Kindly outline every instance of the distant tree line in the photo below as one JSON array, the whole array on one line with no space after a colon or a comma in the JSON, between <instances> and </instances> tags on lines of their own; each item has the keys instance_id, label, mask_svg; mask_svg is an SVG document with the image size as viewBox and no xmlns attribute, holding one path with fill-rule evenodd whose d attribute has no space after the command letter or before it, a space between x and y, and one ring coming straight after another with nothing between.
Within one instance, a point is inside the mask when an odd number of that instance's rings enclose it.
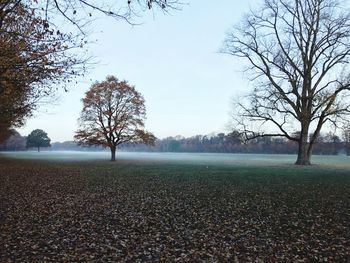
<instances>
[{"instance_id":1,"label":"distant tree line","mask_svg":"<svg viewBox=\"0 0 350 263\"><path fill-rule=\"evenodd\" d=\"M90 146L88 147L80 145L74 141L65 141L63 142L55 142L51 144L51 149L49 150L60 151L103 151L108 149L101 147L103 146Z\"/></svg>"},{"instance_id":2,"label":"distant tree line","mask_svg":"<svg viewBox=\"0 0 350 263\"><path fill-rule=\"evenodd\" d=\"M40 129L35 129L27 136L22 136L15 130L10 130L11 135L8 139L1 143L0 144L0 151L23 151L30 148L36 148L39 153L41 147L45 147L46 148L51 146L50 143L50 138L48 137L46 132Z\"/></svg>"},{"instance_id":3,"label":"distant tree line","mask_svg":"<svg viewBox=\"0 0 350 263\"><path fill-rule=\"evenodd\" d=\"M298 148L297 143L281 138L273 138L269 137L259 138L245 142L238 132L227 133L221 133L214 135L198 135L186 138L182 136L169 137L162 139L157 139L154 146L131 143L126 143L120 146L119 150L125 151L146 152L194 152L227 153L247 153L286 154L297 154ZM330 133L320 136L315 146L315 154L324 155L330 155L345 154L350 155L350 141L345 137L341 139L339 136ZM101 147L83 147L78 145L73 141L60 142L52 143L51 150L65 150L88 151L100 151L105 149Z\"/></svg>"},{"instance_id":4,"label":"distant tree line","mask_svg":"<svg viewBox=\"0 0 350 263\"><path fill-rule=\"evenodd\" d=\"M221 133L214 135L198 135L187 138L180 136L166 138L155 141L155 146L151 146L134 144L126 144L121 147L122 150L129 151L140 151L163 152L199 152L222 153L251 153L257 154L261 153L270 154L298 154L298 143L285 139L286 138L260 137L246 142L238 132L227 133ZM338 136L330 133L320 136L315 146L314 153L321 155L330 155L345 154L350 155L350 140L343 140Z\"/></svg>"},{"instance_id":5,"label":"distant tree line","mask_svg":"<svg viewBox=\"0 0 350 263\"><path fill-rule=\"evenodd\" d=\"M279 154L297 154L298 146L295 142L281 138L276 138L268 137L258 138L245 142L242 137L238 132L232 132L230 133L219 133L215 135L198 135L186 138L182 136L169 137L162 139L157 139L154 146L134 143L127 143L120 145L119 150L123 151L148 152L193 152L226 153ZM345 154L350 155L350 132L344 132L341 137L331 133L321 134L315 146L315 154L322 155L330 155ZM57 142L51 143L50 150L57 151L101 151L108 150L100 146L93 146L89 147L81 146L73 141L67 141L63 142ZM22 151L26 149L27 142L27 138L14 131L14 133L10 138L0 145L0 151Z\"/></svg>"},{"instance_id":6,"label":"distant tree line","mask_svg":"<svg viewBox=\"0 0 350 263\"><path fill-rule=\"evenodd\" d=\"M17 131L13 130L11 132L12 134L8 139L1 143L0 144L0 151L22 151L26 149L26 141L27 141L26 137L20 135Z\"/></svg>"}]
</instances>

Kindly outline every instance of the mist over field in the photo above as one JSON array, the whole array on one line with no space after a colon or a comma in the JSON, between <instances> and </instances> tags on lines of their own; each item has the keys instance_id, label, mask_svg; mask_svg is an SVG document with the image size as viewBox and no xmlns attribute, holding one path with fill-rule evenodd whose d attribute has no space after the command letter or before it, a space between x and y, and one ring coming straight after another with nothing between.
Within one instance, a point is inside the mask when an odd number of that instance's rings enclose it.
<instances>
[{"instance_id":1,"label":"mist over field","mask_svg":"<svg viewBox=\"0 0 350 263\"><path fill-rule=\"evenodd\" d=\"M294 164L297 155L279 154L238 154L216 153L160 153L138 152L118 152L116 156L118 160L146 161L155 162L172 162L188 164L213 165L222 165L235 166L239 165L248 166L262 165L273 166L290 165ZM60 151L44 151L40 152L30 151L24 151L22 152L2 152L1 155L13 158L26 159L36 159L56 161L83 161L104 160L108 161L110 157L109 151L101 152ZM344 155L332 156L313 156L313 162L314 166L320 166L344 168L346 169L350 167L349 157Z\"/></svg>"}]
</instances>

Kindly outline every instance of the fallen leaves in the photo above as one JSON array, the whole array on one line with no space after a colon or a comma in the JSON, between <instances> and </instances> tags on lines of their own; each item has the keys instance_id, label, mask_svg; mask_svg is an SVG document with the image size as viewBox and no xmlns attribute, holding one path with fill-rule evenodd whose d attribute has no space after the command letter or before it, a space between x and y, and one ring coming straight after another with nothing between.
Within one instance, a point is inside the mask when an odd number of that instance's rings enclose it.
<instances>
[{"instance_id":1,"label":"fallen leaves","mask_svg":"<svg viewBox=\"0 0 350 263\"><path fill-rule=\"evenodd\" d=\"M58 262L114 262L118 261L129 262L281 262L348 262L350 258L350 233L349 229L350 215L350 179L345 176L317 178L317 184L306 175L273 177L269 176L241 176L233 170L219 168L209 170L201 166L190 166L120 162L115 165L107 163L68 163L9 160L0 160L0 262L31 262L35 261Z\"/></svg>"}]
</instances>

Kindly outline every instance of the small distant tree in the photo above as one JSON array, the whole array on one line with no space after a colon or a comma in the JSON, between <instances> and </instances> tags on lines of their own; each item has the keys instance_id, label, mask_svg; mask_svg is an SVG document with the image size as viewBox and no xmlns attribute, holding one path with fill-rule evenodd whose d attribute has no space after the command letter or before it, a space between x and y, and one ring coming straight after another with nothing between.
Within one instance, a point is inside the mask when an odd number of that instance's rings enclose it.
<instances>
[{"instance_id":1,"label":"small distant tree","mask_svg":"<svg viewBox=\"0 0 350 263\"><path fill-rule=\"evenodd\" d=\"M127 142L153 144L155 140L155 136L151 133L147 132L143 129L146 112L145 103L143 96L124 80L120 82L115 76L108 76L105 81L97 82L91 86L90 90L86 92L85 97L82 99L83 103L83 109L79 121L81 128L76 132L75 139L80 145L99 145L110 148L111 154L111 161L115 161L115 154L118 145Z\"/></svg>"},{"instance_id":2,"label":"small distant tree","mask_svg":"<svg viewBox=\"0 0 350 263\"><path fill-rule=\"evenodd\" d=\"M40 151L40 147L49 147L51 146L50 141L51 141L47 134L47 133L40 129L35 129L37 130L34 130L28 135L27 140L27 148L36 147L38 151L39 153Z\"/></svg>"}]
</instances>

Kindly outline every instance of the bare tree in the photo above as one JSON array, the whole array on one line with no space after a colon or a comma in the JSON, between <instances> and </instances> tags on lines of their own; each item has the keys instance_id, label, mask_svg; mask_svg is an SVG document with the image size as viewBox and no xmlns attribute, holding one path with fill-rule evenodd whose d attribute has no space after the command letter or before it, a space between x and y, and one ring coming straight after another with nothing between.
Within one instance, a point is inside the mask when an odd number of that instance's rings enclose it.
<instances>
[{"instance_id":1,"label":"bare tree","mask_svg":"<svg viewBox=\"0 0 350 263\"><path fill-rule=\"evenodd\" d=\"M80 129L76 132L75 139L78 143L88 145L100 145L104 147L109 147L111 151L111 161L115 161L115 154L118 145L127 142L133 142L137 143L142 142L148 144L153 144L155 140L155 136L151 133L144 131L144 121L146 112L144 99L141 94L125 81L119 81L115 76L108 76L105 81L97 82L87 91L83 100L83 108L80 119Z\"/></svg>"},{"instance_id":2,"label":"bare tree","mask_svg":"<svg viewBox=\"0 0 350 263\"><path fill-rule=\"evenodd\" d=\"M223 52L245 60L248 64L246 69L255 88L246 97L237 103L238 112L240 117L235 120L248 139L264 136L281 136L298 143L298 155L296 165L309 165L314 144L323 126L328 123L338 126L349 113L350 80L349 76L350 48L350 14L337 0L265 0L262 9L251 12L245 16L241 25L234 27L225 40Z\"/></svg>"},{"instance_id":3,"label":"bare tree","mask_svg":"<svg viewBox=\"0 0 350 263\"><path fill-rule=\"evenodd\" d=\"M58 19L68 21L84 33L84 26L100 15L104 15L133 24L134 22L134 18L139 16L142 11L158 8L166 12L171 9L179 9L182 5L179 0L125 0L121 1L111 0L94 1L84 0L46 0L42 1L30 0L0 0L0 29L4 19L8 15L16 12L17 5L24 5L37 13L42 19L47 21L49 24L58 26L62 29L62 25L57 24Z\"/></svg>"}]
</instances>

